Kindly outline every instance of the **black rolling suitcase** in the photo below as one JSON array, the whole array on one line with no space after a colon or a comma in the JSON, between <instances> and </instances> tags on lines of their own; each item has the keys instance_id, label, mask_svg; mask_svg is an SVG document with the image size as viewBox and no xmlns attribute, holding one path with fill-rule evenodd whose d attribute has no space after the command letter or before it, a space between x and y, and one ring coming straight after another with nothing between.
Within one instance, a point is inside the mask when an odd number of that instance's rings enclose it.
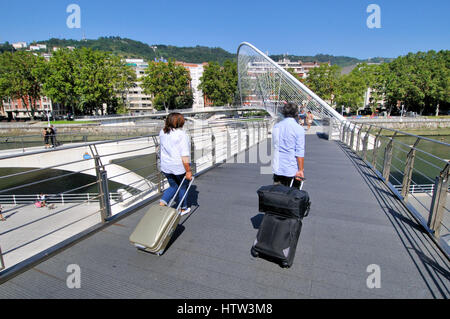
<instances>
[{"instance_id":1,"label":"black rolling suitcase","mask_svg":"<svg viewBox=\"0 0 450 319\"><path fill-rule=\"evenodd\" d=\"M310 207L310 200L307 192L302 191L303 183L302 181L300 189L296 189L281 185L275 185L263 186L258 190L259 200L259 209L265 213L257 234L257 237L252 247L251 252L252 256L259 257L260 254L271 259L278 261L282 267L287 268L292 266L302 226L302 218L308 215Z\"/></svg>"},{"instance_id":2,"label":"black rolling suitcase","mask_svg":"<svg viewBox=\"0 0 450 319\"><path fill-rule=\"evenodd\" d=\"M257 237L251 250L252 256L257 257L261 254L279 261L281 266L285 268L291 267L293 263L302 225L301 219L297 218L289 218L277 215L266 213L258 230Z\"/></svg>"}]
</instances>

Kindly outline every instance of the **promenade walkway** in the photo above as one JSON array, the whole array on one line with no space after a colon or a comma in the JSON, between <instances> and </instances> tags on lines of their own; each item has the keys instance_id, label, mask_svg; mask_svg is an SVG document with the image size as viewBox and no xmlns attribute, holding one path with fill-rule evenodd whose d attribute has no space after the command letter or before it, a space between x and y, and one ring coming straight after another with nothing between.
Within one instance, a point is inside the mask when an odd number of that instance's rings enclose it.
<instances>
[{"instance_id":1,"label":"promenade walkway","mask_svg":"<svg viewBox=\"0 0 450 319\"><path fill-rule=\"evenodd\" d=\"M312 204L311 215L305 218L294 264L290 269L282 269L277 265L261 258L255 259L249 253L263 215L258 212L257 190L259 186L271 183L271 176L259 174L262 164L223 164L197 178L190 198L196 205L192 213L183 218L167 251L161 257L137 251L128 241L129 236L145 212L146 207L128 215L0 285L0 298L250 298L448 298L450 294L450 262L410 215L401 203L364 163L338 142L331 142L314 135L307 135L306 176L305 190L310 193ZM66 282L68 276L67 267L72 264L80 265L81 273L81 289L68 289ZM374 264L379 265L381 288L367 288L367 267Z\"/></svg>"}]
</instances>

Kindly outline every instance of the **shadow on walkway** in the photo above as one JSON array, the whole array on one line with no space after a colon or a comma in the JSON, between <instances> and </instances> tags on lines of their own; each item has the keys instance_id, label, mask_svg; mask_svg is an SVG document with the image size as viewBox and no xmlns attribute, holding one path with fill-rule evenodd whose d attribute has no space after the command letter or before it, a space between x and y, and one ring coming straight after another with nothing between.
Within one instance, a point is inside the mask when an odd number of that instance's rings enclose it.
<instances>
[{"instance_id":1,"label":"shadow on walkway","mask_svg":"<svg viewBox=\"0 0 450 319\"><path fill-rule=\"evenodd\" d=\"M351 149L341 142L337 142L340 147L360 174L372 193L373 193L379 205L387 217L394 228L413 263L424 282L434 298L448 298L450 293L448 283L450 279L450 273L448 265L448 261L437 245L429 236L420 224L415 220L407 209L365 162L354 154Z\"/></svg>"}]
</instances>

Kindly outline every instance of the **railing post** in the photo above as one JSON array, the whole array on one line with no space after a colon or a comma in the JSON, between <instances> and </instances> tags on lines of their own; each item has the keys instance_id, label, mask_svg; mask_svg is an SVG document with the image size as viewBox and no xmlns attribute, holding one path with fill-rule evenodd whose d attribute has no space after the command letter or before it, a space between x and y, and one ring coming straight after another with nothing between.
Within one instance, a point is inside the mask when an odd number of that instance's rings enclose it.
<instances>
[{"instance_id":1,"label":"railing post","mask_svg":"<svg viewBox=\"0 0 450 319\"><path fill-rule=\"evenodd\" d=\"M231 136L230 132L229 127L226 127L227 135L227 147L226 160L227 160L231 157L232 153L232 149Z\"/></svg>"},{"instance_id":2,"label":"railing post","mask_svg":"<svg viewBox=\"0 0 450 319\"><path fill-rule=\"evenodd\" d=\"M194 176L197 172L196 161L197 160L195 154L195 145L193 136L190 137L191 149L191 169Z\"/></svg>"},{"instance_id":3,"label":"railing post","mask_svg":"<svg viewBox=\"0 0 450 319\"><path fill-rule=\"evenodd\" d=\"M216 149L215 136L211 127L211 143L212 149L211 147L212 161L212 165L213 167L216 163Z\"/></svg>"},{"instance_id":4,"label":"railing post","mask_svg":"<svg viewBox=\"0 0 450 319\"><path fill-rule=\"evenodd\" d=\"M163 192L163 187L162 182L163 184L164 177L160 170L160 147L157 139L154 135L152 138L155 149L156 161L156 168L158 172L157 175L157 182L158 192L161 193Z\"/></svg>"},{"instance_id":5,"label":"railing post","mask_svg":"<svg viewBox=\"0 0 450 319\"><path fill-rule=\"evenodd\" d=\"M372 126L370 125L364 137L363 144L363 160L366 161L367 161L367 157L368 143L370 133Z\"/></svg>"},{"instance_id":6,"label":"railing post","mask_svg":"<svg viewBox=\"0 0 450 319\"><path fill-rule=\"evenodd\" d=\"M439 240L440 236L440 230L445 208L448 195L447 195L449 184L449 171L450 165L448 162L445 167L440 174L436 179L435 184L430 211L428 223L429 228L434 231L434 237Z\"/></svg>"},{"instance_id":7,"label":"railing post","mask_svg":"<svg viewBox=\"0 0 450 319\"><path fill-rule=\"evenodd\" d=\"M108 182L107 177L107 173L100 161L100 155L96 155L94 156L96 172L99 186L99 192L100 198L99 198L101 214L102 222L106 222L111 215L111 211L109 197Z\"/></svg>"},{"instance_id":8,"label":"railing post","mask_svg":"<svg viewBox=\"0 0 450 319\"><path fill-rule=\"evenodd\" d=\"M364 126L364 124L362 124L358 131L357 136L356 151L356 153L358 153L360 144L361 134L362 130Z\"/></svg>"},{"instance_id":9,"label":"railing post","mask_svg":"<svg viewBox=\"0 0 450 319\"><path fill-rule=\"evenodd\" d=\"M0 246L0 270L6 269L5 268L4 260L3 258L3 254Z\"/></svg>"},{"instance_id":10,"label":"railing post","mask_svg":"<svg viewBox=\"0 0 450 319\"><path fill-rule=\"evenodd\" d=\"M351 131L350 145L349 145L351 150L353 150L354 140L355 135L356 123L355 125L354 123L353 128Z\"/></svg>"},{"instance_id":11,"label":"railing post","mask_svg":"<svg viewBox=\"0 0 450 319\"><path fill-rule=\"evenodd\" d=\"M381 127L374 141L374 146L372 154L372 166L376 171L376 164L378 149L378 145L380 136L383 129Z\"/></svg>"},{"instance_id":12,"label":"railing post","mask_svg":"<svg viewBox=\"0 0 450 319\"><path fill-rule=\"evenodd\" d=\"M346 123L341 123L340 135L340 139L343 143L345 140L345 129Z\"/></svg>"},{"instance_id":13,"label":"railing post","mask_svg":"<svg viewBox=\"0 0 450 319\"><path fill-rule=\"evenodd\" d=\"M407 156L403 179L402 184L402 189L401 194L405 201L407 201L407 196L410 190L410 188L414 163L416 151L415 149L419 142L420 142L420 138L418 138L411 149Z\"/></svg>"},{"instance_id":14,"label":"railing post","mask_svg":"<svg viewBox=\"0 0 450 319\"><path fill-rule=\"evenodd\" d=\"M237 129L237 150L236 154L238 154L241 150L241 143L242 145L241 138L241 131L239 127L235 128Z\"/></svg>"},{"instance_id":15,"label":"railing post","mask_svg":"<svg viewBox=\"0 0 450 319\"><path fill-rule=\"evenodd\" d=\"M396 131L392 137L391 137L389 142L385 149L384 161L383 168L383 173L382 175L386 182L389 182L390 170L392 161L393 149L393 144L394 138L397 132Z\"/></svg>"},{"instance_id":16,"label":"railing post","mask_svg":"<svg viewBox=\"0 0 450 319\"><path fill-rule=\"evenodd\" d=\"M255 123L257 124L257 133L258 133L257 137L258 135L257 139L257 143L256 143L257 145L260 141L260 127L259 123Z\"/></svg>"}]
</instances>

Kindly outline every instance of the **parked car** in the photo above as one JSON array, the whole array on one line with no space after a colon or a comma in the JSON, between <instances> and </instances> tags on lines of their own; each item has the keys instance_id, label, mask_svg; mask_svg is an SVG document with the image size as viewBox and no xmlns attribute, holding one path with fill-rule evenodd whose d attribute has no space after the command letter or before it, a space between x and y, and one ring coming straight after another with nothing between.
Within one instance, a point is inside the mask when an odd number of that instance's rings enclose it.
<instances>
[{"instance_id":1,"label":"parked car","mask_svg":"<svg viewBox=\"0 0 450 319\"><path fill-rule=\"evenodd\" d=\"M73 114L69 113L63 117L63 119L69 121L73 121L74 119L74 118Z\"/></svg>"}]
</instances>

